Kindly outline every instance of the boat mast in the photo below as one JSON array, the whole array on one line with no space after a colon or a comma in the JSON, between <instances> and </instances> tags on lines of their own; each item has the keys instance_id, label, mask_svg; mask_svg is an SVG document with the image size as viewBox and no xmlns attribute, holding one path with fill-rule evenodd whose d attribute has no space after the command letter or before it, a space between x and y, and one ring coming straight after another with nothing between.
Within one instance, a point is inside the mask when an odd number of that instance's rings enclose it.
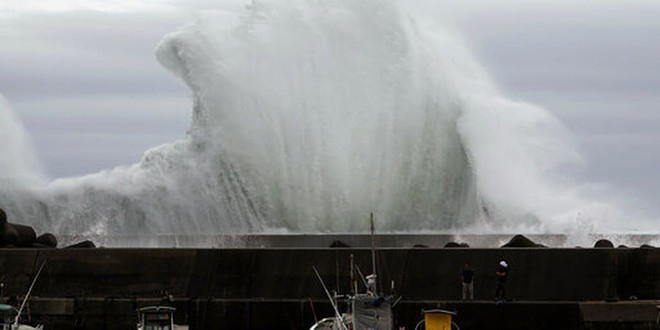
<instances>
[{"instance_id":1,"label":"boat mast","mask_svg":"<svg viewBox=\"0 0 660 330\"><path fill-rule=\"evenodd\" d=\"M356 281L354 276L355 270L354 271L355 265L354 260L354 256L351 252L350 257L350 281L351 295L353 295L357 294L357 281Z\"/></svg>"},{"instance_id":2,"label":"boat mast","mask_svg":"<svg viewBox=\"0 0 660 330\"><path fill-rule=\"evenodd\" d=\"M337 306L335 301L327 288L320 275L316 268L317 267L312 266L312 267L324 290L335 312L335 319L339 322L340 328L342 330L348 330L345 324L344 325L344 320Z\"/></svg>"},{"instance_id":3,"label":"boat mast","mask_svg":"<svg viewBox=\"0 0 660 330\"><path fill-rule=\"evenodd\" d=\"M375 277L376 275L376 264L375 243L375 237L374 216L372 211L370 214L370 219L371 241L371 246L372 268L372 273ZM374 278L373 291L374 294L377 294L377 278Z\"/></svg>"},{"instance_id":4,"label":"boat mast","mask_svg":"<svg viewBox=\"0 0 660 330\"><path fill-rule=\"evenodd\" d=\"M30 286L26 295L21 304L16 317L15 316L14 324L17 325L19 324L19 320L24 307L25 307L27 300L28 300L32 290L41 272L47 261L46 259L41 265L36 274Z\"/></svg>"}]
</instances>

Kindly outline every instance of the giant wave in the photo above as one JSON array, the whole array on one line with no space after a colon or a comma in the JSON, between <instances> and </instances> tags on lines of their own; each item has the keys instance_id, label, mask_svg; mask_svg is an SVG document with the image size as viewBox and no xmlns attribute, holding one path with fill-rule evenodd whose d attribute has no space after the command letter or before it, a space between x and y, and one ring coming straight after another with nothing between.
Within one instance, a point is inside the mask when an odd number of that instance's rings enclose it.
<instances>
[{"instance_id":1,"label":"giant wave","mask_svg":"<svg viewBox=\"0 0 660 330\"><path fill-rule=\"evenodd\" d=\"M387 232L458 231L486 232L511 230L562 231L575 226L585 214L609 212L609 206L580 197L580 186L561 176L557 169L568 162L580 161L563 126L544 109L505 98L473 57L447 29L409 13L393 1L257 1L240 12L202 12L195 21L164 38L157 50L157 60L189 86L193 100L191 127L184 139L148 150L140 163L82 177L59 179L47 184L24 184L8 170L2 180L14 183L0 188L1 205L16 218L29 219L36 228L62 234L99 234L103 235L292 232L346 232L366 230L368 213L375 212L380 230Z\"/></svg>"}]
</instances>

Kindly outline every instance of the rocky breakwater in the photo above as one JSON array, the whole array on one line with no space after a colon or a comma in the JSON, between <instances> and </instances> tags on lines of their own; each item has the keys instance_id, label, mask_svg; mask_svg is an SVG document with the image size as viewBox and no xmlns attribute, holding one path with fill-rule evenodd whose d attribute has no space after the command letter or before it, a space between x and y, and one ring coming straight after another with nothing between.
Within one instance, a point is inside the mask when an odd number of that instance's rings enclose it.
<instances>
[{"instance_id":1,"label":"rocky breakwater","mask_svg":"<svg viewBox=\"0 0 660 330\"><path fill-rule=\"evenodd\" d=\"M37 236L35 230L30 226L12 223L9 223L7 213L0 207L0 248L56 248L58 244L56 236L51 233L47 233ZM94 243L90 241L83 241L67 247L74 247L78 248L83 247L95 247Z\"/></svg>"}]
</instances>

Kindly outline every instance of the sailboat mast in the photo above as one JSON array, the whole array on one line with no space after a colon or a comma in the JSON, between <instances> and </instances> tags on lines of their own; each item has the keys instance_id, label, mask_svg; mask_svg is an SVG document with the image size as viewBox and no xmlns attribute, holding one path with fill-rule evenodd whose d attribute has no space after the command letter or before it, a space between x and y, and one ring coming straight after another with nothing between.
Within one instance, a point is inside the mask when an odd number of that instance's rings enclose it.
<instances>
[{"instance_id":1,"label":"sailboat mast","mask_svg":"<svg viewBox=\"0 0 660 330\"><path fill-rule=\"evenodd\" d=\"M374 216L372 211L370 214L370 219L371 241L371 246L372 268L372 275L376 275L376 264L375 243L375 235ZM378 291L377 290L376 282L377 282L375 279L373 286L373 291L375 295Z\"/></svg>"}]
</instances>

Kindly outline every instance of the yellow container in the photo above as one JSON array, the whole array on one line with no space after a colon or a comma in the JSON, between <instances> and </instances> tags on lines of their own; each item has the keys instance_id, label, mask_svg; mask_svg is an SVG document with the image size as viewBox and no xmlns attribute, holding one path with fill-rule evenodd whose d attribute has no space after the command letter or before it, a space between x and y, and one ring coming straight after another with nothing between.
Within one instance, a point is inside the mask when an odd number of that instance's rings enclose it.
<instances>
[{"instance_id":1,"label":"yellow container","mask_svg":"<svg viewBox=\"0 0 660 330\"><path fill-rule=\"evenodd\" d=\"M436 309L437 310L430 310L424 311L425 330L451 330L452 317L456 313L448 311Z\"/></svg>"}]
</instances>

